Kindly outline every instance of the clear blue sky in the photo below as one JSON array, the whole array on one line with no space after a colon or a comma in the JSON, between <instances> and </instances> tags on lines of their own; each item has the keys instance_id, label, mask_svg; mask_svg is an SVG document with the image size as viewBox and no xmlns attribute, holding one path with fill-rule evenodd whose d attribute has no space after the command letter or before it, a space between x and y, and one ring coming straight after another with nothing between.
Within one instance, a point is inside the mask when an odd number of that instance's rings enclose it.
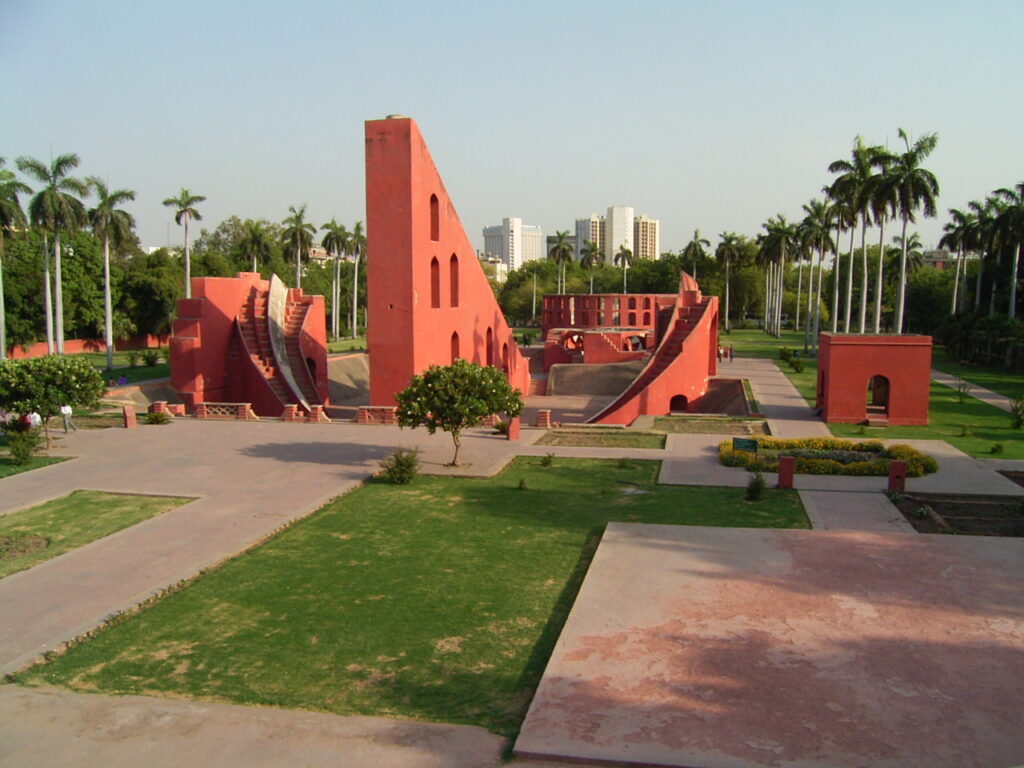
<instances>
[{"instance_id":1,"label":"clear blue sky","mask_svg":"<svg viewBox=\"0 0 1024 768\"><path fill-rule=\"evenodd\" d=\"M937 241L946 210L1024 179L1023 1L1015 0L888 2L559 2L555 0L507 2L199 2L0 0L0 156L80 154L80 174L106 176L111 186L136 189L135 213L143 245L164 245L171 217L160 202L185 187L208 198L201 208L207 228L230 215L280 221L291 204L308 203L313 223L364 219L363 121L399 112L417 119L472 242L482 248L481 228L511 215L553 231L572 228L574 219L614 204L629 205L662 221L662 250L680 249L698 227L714 244L723 229L755 235L766 218L779 212L800 219L802 206L830 180L826 165L848 154L854 136L896 147L896 128L940 134L938 149L926 164L941 183L940 218L919 225L925 246ZM181 229L170 223L171 243L180 242Z\"/></svg>"}]
</instances>

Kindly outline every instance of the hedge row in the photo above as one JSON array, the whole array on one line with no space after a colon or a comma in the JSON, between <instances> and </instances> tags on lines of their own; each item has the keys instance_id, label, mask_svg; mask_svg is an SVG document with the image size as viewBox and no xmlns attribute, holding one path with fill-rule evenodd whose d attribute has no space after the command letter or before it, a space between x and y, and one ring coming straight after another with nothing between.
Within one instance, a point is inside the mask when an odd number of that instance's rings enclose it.
<instances>
[{"instance_id":1,"label":"hedge row","mask_svg":"<svg viewBox=\"0 0 1024 768\"><path fill-rule=\"evenodd\" d=\"M759 454L733 450L731 439L719 443L719 460L725 466L745 468L753 472L778 472L778 457L789 451L795 452L795 471L800 474L863 476L887 476L890 459L906 461L908 477L917 477L937 471L937 462L909 445L899 444L886 448L880 441L858 442L831 438L782 439L765 437L757 439ZM855 458L850 461L841 461L834 457L846 458L845 454ZM855 455L863 455L863 459L857 459ZM766 456L759 451L768 451Z\"/></svg>"}]
</instances>

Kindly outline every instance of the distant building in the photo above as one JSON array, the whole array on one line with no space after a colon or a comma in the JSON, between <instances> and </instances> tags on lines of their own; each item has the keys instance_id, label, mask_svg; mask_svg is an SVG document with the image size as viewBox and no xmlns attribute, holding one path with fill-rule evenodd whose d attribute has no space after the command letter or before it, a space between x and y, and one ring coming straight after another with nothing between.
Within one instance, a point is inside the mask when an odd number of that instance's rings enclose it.
<instances>
[{"instance_id":1,"label":"distant building","mask_svg":"<svg viewBox=\"0 0 1024 768\"><path fill-rule=\"evenodd\" d=\"M956 254L944 249L937 250L927 250L922 253L922 258L924 266L932 267L941 270L949 268L955 268L956 264Z\"/></svg>"},{"instance_id":2,"label":"distant building","mask_svg":"<svg viewBox=\"0 0 1024 768\"><path fill-rule=\"evenodd\" d=\"M633 207L623 206L610 206L605 217L593 213L587 218L576 219L576 259L580 258L585 241L594 241L605 255L605 262L611 264L621 244L632 251L635 258L657 259L660 254L660 222L645 215L635 216Z\"/></svg>"},{"instance_id":3,"label":"distant building","mask_svg":"<svg viewBox=\"0 0 1024 768\"><path fill-rule=\"evenodd\" d=\"M502 224L483 228L485 257L498 259L505 264L510 271L518 268L526 262L546 258L544 234L540 226L522 224L522 218L513 217L503 219Z\"/></svg>"}]
</instances>

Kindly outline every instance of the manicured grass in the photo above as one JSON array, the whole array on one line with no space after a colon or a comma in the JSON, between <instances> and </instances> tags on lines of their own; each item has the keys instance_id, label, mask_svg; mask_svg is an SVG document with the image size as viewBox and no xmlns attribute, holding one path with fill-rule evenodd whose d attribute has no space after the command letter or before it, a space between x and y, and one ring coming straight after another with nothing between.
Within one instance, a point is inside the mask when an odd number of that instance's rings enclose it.
<instances>
[{"instance_id":1,"label":"manicured grass","mask_svg":"<svg viewBox=\"0 0 1024 768\"><path fill-rule=\"evenodd\" d=\"M674 433L697 434L756 435L766 434L766 422L762 419L754 419L743 417L714 417L693 415L695 416L668 416L655 418L653 428L657 430Z\"/></svg>"},{"instance_id":2,"label":"manicured grass","mask_svg":"<svg viewBox=\"0 0 1024 768\"><path fill-rule=\"evenodd\" d=\"M117 623L48 663L17 676L20 683L65 685L78 690L182 696L351 714L361 713L480 725L508 737L515 734L607 521L760 527L809 527L796 493L769 490L760 502L743 501L744 489L657 486L659 463L556 459L551 467L541 467L541 459L522 457L493 479L418 477L409 487L374 483L334 501L265 544L224 564L140 613Z\"/></svg>"},{"instance_id":3,"label":"manicured grass","mask_svg":"<svg viewBox=\"0 0 1024 768\"><path fill-rule=\"evenodd\" d=\"M0 538L33 534L48 539L48 545L44 548L15 557L4 556L0 561L0 578L19 571L186 503L191 499L183 498L125 495L82 490L46 503L0 516Z\"/></svg>"},{"instance_id":4,"label":"manicured grass","mask_svg":"<svg viewBox=\"0 0 1024 768\"><path fill-rule=\"evenodd\" d=\"M59 457L37 456L32 457L28 463L19 465L14 463L8 454L0 454L0 479L24 472L68 460L66 457Z\"/></svg>"},{"instance_id":5,"label":"manicured grass","mask_svg":"<svg viewBox=\"0 0 1024 768\"><path fill-rule=\"evenodd\" d=\"M942 346L936 346L933 350L933 356L932 367L982 387L986 388L1013 399L1024 397L1024 377L1019 373L1010 373L996 368L983 366L963 366L948 354Z\"/></svg>"},{"instance_id":6,"label":"manicured grass","mask_svg":"<svg viewBox=\"0 0 1024 768\"><path fill-rule=\"evenodd\" d=\"M624 429L618 430L603 430L599 429L581 430L560 429L547 431L535 444L539 445L593 447L659 449L664 448L665 435Z\"/></svg>"},{"instance_id":7,"label":"manicured grass","mask_svg":"<svg viewBox=\"0 0 1024 768\"><path fill-rule=\"evenodd\" d=\"M116 382L122 376L126 379L128 384L134 384L139 382L157 379L169 378L171 374L170 365L166 363L159 363L153 366L147 366L141 365L134 368L129 367L116 369L112 372L101 371L109 387L109 380L112 379ZM117 387L116 383L112 386Z\"/></svg>"},{"instance_id":8,"label":"manicured grass","mask_svg":"<svg viewBox=\"0 0 1024 768\"><path fill-rule=\"evenodd\" d=\"M788 347L803 355L804 343L804 335L802 331L783 331L781 337L777 339L770 336L760 329L733 330L730 334L722 333L719 338L720 344L727 346L732 345L735 349L735 356L740 357L770 358L778 360L778 351L780 347ZM719 367L719 374L724 376L728 370L728 363L724 362Z\"/></svg>"},{"instance_id":9,"label":"manicured grass","mask_svg":"<svg viewBox=\"0 0 1024 768\"><path fill-rule=\"evenodd\" d=\"M327 347L327 351L331 354L352 351L366 351L366 336L364 335L353 339L347 338L336 339L328 342Z\"/></svg>"}]
</instances>

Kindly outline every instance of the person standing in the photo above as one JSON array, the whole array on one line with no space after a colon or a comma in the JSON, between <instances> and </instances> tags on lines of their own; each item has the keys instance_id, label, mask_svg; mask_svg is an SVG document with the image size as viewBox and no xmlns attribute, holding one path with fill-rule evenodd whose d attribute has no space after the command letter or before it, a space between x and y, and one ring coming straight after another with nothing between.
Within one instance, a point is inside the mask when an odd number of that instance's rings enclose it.
<instances>
[{"instance_id":1,"label":"person standing","mask_svg":"<svg viewBox=\"0 0 1024 768\"><path fill-rule=\"evenodd\" d=\"M77 431L77 428L74 424L71 417L73 412L71 405L65 404L60 407L60 413L63 419L64 431L66 434L69 430L69 426L72 431Z\"/></svg>"}]
</instances>

